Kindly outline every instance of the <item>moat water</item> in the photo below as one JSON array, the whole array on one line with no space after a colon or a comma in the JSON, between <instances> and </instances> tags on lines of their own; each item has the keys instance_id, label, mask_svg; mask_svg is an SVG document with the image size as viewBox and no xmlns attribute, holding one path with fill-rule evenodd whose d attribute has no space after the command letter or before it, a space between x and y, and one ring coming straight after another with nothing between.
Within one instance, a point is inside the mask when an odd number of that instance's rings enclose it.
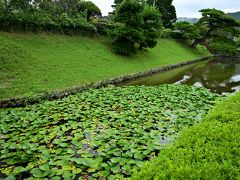
<instances>
[{"instance_id":1,"label":"moat water","mask_svg":"<svg viewBox=\"0 0 240 180\"><path fill-rule=\"evenodd\" d=\"M167 71L165 72L157 73L151 76L139 78L130 82L125 83L124 85L140 85L153 86L163 84L182 84L191 85L199 87L205 87L213 92L220 93L230 93L240 91L240 59L234 58L231 59L227 58L223 59L215 58L210 60L201 62Z\"/></svg>"}]
</instances>

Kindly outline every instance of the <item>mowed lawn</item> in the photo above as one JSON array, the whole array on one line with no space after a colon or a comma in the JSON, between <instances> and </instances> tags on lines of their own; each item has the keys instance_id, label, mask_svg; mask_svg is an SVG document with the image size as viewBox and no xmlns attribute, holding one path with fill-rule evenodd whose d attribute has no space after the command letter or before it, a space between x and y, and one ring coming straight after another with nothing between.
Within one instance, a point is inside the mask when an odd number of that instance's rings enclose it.
<instances>
[{"instance_id":1,"label":"mowed lawn","mask_svg":"<svg viewBox=\"0 0 240 180\"><path fill-rule=\"evenodd\" d=\"M192 49L174 40L166 39L160 39L158 45L153 49L133 55L131 57L116 55L109 48L105 39L97 38L91 38L75 36L57 35L33 34L0 33L0 99L19 96L34 93L57 90L77 86L90 82L94 82L105 79L146 70L152 68L194 59L208 54L206 52Z\"/></svg>"}]
</instances>

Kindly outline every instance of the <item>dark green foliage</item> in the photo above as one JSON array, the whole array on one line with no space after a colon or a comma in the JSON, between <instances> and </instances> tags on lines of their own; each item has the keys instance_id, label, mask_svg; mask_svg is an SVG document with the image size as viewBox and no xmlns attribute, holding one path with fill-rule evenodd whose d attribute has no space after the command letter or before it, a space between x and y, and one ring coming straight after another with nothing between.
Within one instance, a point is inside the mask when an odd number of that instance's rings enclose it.
<instances>
[{"instance_id":1,"label":"dark green foliage","mask_svg":"<svg viewBox=\"0 0 240 180\"><path fill-rule=\"evenodd\" d=\"M110 36L112 37L112 46L114 50L118 53L127 55L131 53L134 53L137 48L137 44L141 43L140 42L143 37L143 35L141 27L142 23L142 18L141 14L144 8L144 5L139 2L141 1L135 0L123 0L123 2L117 6L116 12L114 17L115 21L120 23L123 24L119 26L110 32Z\"/></svg>"},{"instance_id":2,"label":"dark green foliage","mask_svg":"<svg viewBox=\"0 0 240 180\"><path fill-rule=\"evenodd\" d=\"M54 20L46 14L38 13L39 12L35 12L31 14L12 14L4 17L0 17L0 29L10 32L23 32L21 31L28 32L55 32L69 34L78 34L90 36L94 36L96 34L97 30L93 25L87 22L84 18L80 17L72 18L67 15L67 13L64 13L59 16L58 19Z\"/></svg>"},{"instance_id":3,"label":"dark green foliage","mask_svg":"<svg viewBox=\"0 0 240 180\"><path fill-rule=\"evenodd\" d=\"M0 16L3 16L4 12L4 5L3 0L0 0Z\"/></svg>"},{"instance_id":4,"label":"dark green foliage","mask_svg":"<svg viewBox=\"0 0 240 180\"><path fill-rule=\"evenodd\" d=\"M118 26L119 24L116 23L112 21L108 20L101 19L95 18L97 19L93 19L91 23L96 27L98 35L99 34L104 36L108 36L107 35L110 30L112 30Z\"/></svg>"},{"instance_id":5,"label":"dark green foliage","mask_svg":"<svg viewBox=\"0 0 240 180\"><path fill-rule=\"evenodd\" d=\"M179 30L183 35L184 38L188 40L193 40L192 47L196 47L199 44L205 45L210 50L215 54L224 55L235 55L239 53L237 48L237 44L233 40L240 35L240 31L236 27L240 27L240 23L231 17L227 15L222 11L214 9L203 9L199 11L202 13L202 18L195 24L191 24L187 22L178 22L174 25L175 30Z\"/></svg>"},{"instance_id":6,"label":"dark green foliage","mask_svg":"<svg viewBox=\"0 0 240 180\"><path fill-rule=\"evenodd\" d=\"M240 130L239 132L240 124L240 94L238 94L217 105L204 119L202 123L194 126L182 132L180 137L175 144L161 151L160 156L147 163L142 167L140 172L135 172L132 179L183 179L239 179L240 177L239 169L240 165Z\"/></svg>"},{"instance_id":7,"label":"dark green foliage","mask_svg":"<svg viewBox=\"0 0 240 180\"><path fill-rule=\"evenodd\" d=\"M89 178L99 178L120 179L130 176L134 168L138 168L142 163L143 160L148 160L157 155L160 150L165 145L169 143L175 138L179 131L201 121L201 118L211 107L218 95L211 93L204 89L196 88L187 86L165 85L157 87L129 87L121 88L111 87L95 90L91 90L59 100L25 107L26 108L4 109L0 109L0 149L1 153L0 158L0 172L10 177L14 177L21 179L30 177L35 178L47 178L52 179L56 178L73 179L77 177L84 179Z\"/></svg>"},{"instance_id":8,"label":"dark green foliage","mask_svg":"<svg viewBox=\"0 0 240 180\"><path fill-rule=\"evenodd\" d=\"M145 5L141 4L139 0L123 0L123 2L117 6L117 8L115 16L115 21L118 22L122 23L129 27L136 28L136 29L140 27L141 27L142 23L142 18L141 13L143 12L144 6Z\"/></svg>"},{"instance_id":9,"label":"dark green foliage","mask_svg":"<svg viewBox=\"0 0 240 180\"><path fill-rule=\"evenodd\" d=\"M173 27L173 23L175 23L177 19L176 14L176 10L173 4L173 0L147 0L148 4L156 6L156 7L159 11L161 15L162 23L163 21L163 26L166 28L171 28Z\"/></svg>"},{"instance_id":10,"label":"dark green foliage","mask_svg":"<svg viewBox=\"0 0 240 180\"><path fill-rule=\"evenodd\" d=\"M199 11L202 13L202 18L196 24L197 28L198 28L201 30L200 35L201 36L200 38L196 38L193 44L192 43L192 47L196 47L196 45L205 43L206 40L210 38L213 33L217 33L220 29L220 31L231 32L232 34L232 36L234 36L236 32L236 27L240 27L240 23L231 17L227 16L223 11L214 9L203 9Z\"/></svg>"},{"instance_id":11,"label":"dark green foliage","mask_svg":"<svg viewBox=\"0 0 240 180\"><path fill-rule=\"evenodd\" d=\"M161 17L159 17L159 21L161 20L163 24L163 26L167 28L171 28L173 27L172 25L177 19L176 14L176 10L172 2L174 1L172 0L148 0L146 1L142 0L138 0L143 4L147 3L148 5L156 7L159 11L161 15ZM115 11L118 6L124 1L122 0L115 0L114 3L116 5L113 5L114 9L115 9L113 13L111 14L115 14L116 11Z\"/></svg>"},{"instance_id":12,"label":"dark green foliage","mask_svg":"<svg viewBox=\"0 0 240 180\"><path fill-rule=\"evenodd\" d=\"M58 12L59 14L63 13L67 13L69 16L73 16L76 15L77 11L77 6L79 2L79 0L58 0L60 1L55 1L55 4L57 4Z\"/></svg>"},{"instance_id":13,"label":"dark green foliage","mask_svg":"<svg viewBox=\"0 0 240 180\"><path fill-rule=\"evenodd\" d=\"M86 12L87 16L87 20L89 21L90 17L93 16L99 16L103 15L101 13L101 11L93 2L89 1L80 1L77 6L77 10L81 13L82 12Z\"/></svg>"},{"instance_id":14,"label":"dark green foliage","mask_svg":"<svg viewBox=\"0 0 240 180\"><path fill-rule=\"evenodd\" d=\"M234 56L240 53L239 49L238 51L238 46L236 42L232 40L231 39L218 37L219 38L213 38L210 42L208 46L209 50L215 54L217 54L223 56Z\"/></svg>"},{"instance_id":15,"label":"dark green foliage","mask_svg":"<svg viewBox=\"0 0 240 180\"><path fill-rule=\"evenodd\" d=\"M123 0L117 7L114 17L115 22L122 23L113 30L110 34L113 39L112 43L113 45L113 49L118 53L127 55L134 52L138 47L141 51L144 48L151 48L155 47L157 43L158 33L160 25L160 20L159 22L160 15L157 9L151 6L149 6L139 0Z\"/></svg>"},{"instance_id":16,"label":"dark green foliage","mask_svg":"<svg viewBox=\"0 0 240 180\"><path fill-rule=\"evenodd\" d=\"M111 32L112 42L112 48L113 48L115 52L122 54L128 55L128 54L136 52L137 49L136 44L141 42L143 37L141 32L140 32L134 28L122 26L120 26L116 28Z\"/></svg>"},{"instance_id":17,"label":"dark green foliage","mask_svg":"<svg viewBox=\"0 0 240 180\"><path fill-rule=\"evenodd\" d=\"M40 31L51 32L61 32L69 34L75 34L92 35L96 33L96 28L85 20L84 19L89 20L90 16L99 15L102 13L97 6L91 2L88 1L80 2L77 0L64 0L54 1L48 0L42 1L36 0L32 1L18 0L11 0L9 1L0 1L0 13L0 29L4 31L13 31L36 32Z\"/></svg>"},{"instance_id":18,"label":"dark green foliage","mask_svg":"<svg viewBox=\"0 0 240 180\"><path fill-rule=\"evenodd\" d=\"M159 36L160 21L160 16L159 12L156 8L152 6L146 5L144 8L142 15L143 21L142 30L143 28L143 38L141 43L140 44L140 49L150 47L148 48L152 48L155 47L157 43L157 39Z\"/></svg>"},{"instance_id":19,"label":"dark green foliage","mask_svg":"<svg viewBox=\"0 0 240 180\"><path fill-rule=\"evenodd\" d=\"M182 22L178 22L174 24L174 28L175 30L179 30L182 34L182 37L188 40L192 40L198 38L200 36L200 32L195 25L192 24L186 21L180 21Z\"/></svg>"}]
</instances>

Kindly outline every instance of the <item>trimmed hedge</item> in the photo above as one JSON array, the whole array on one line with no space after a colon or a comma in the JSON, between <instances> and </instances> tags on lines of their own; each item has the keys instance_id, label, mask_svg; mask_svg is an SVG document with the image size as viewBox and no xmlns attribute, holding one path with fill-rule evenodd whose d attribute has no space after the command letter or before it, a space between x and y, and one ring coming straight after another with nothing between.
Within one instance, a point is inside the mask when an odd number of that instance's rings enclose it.
<instances>
[{"instance_id":1,"label":"trimmed hedge","mask_svg":"<svg viewBox=\"0 0 240 180\"><path fill-rule=\"evenodd\" d=\"M59 18L60 19L54 19L48 16L43 14L36 13L30 14L12 13L6 16L0 16L0 29L1 31L12 32L45 32L60 33L72 35L81 35L93 37L97 34L97 30L95 26L92 24L88 22L83 18L80 17L76 18L70 18L67 14L63 13Z\"/></svg>"},{"instance_id":2,"label":"trimmed hedge","mask_svg":"<svg viewBox=\"0 0 240 180\"><path fill-rule=\"evenodd\" d=\"M115 27L120 26L116 23L102 22L92 22L92 24L96 27L97 31L98 34L103 36L107 36L109 30L113 30Z\"/></svg>"},{"instance_id":3,"label":"trimmed hedge","mask_svg":"<svg viewBox=\"0 0 240 180\"><path fill-rule=\"evenodd\" d=\"M132 179L207 179L240 179L240 124L240 93L219 104L205 117L202 123L194 126L182 132L182 134L174 145L166 148L160 152L159 157L152 159L151 161L144 164L140 171L133 174Z\"/></svg>"}]
</instances>

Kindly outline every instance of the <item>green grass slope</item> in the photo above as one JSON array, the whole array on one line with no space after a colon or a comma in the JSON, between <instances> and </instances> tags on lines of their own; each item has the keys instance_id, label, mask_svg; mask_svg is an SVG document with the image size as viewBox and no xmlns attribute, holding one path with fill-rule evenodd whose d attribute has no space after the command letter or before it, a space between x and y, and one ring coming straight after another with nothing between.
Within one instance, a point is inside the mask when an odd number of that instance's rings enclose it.
<instances>
[{"instance_id":1,"label":"green grass slope","mask_svg":"<svg viewBox=\"0 0 240 180\"><path fill-rule=\"evenodd\" d=\"M161 151L159 157L147 163L142 167L140 172L135 172L132 179L136 180L167 179L240 179L240 130L240 94L230 98L224 102L217 105L203 121L203 123L196 125L182 133L176 144Z\"/></svg>"},{"instance_id":2,"label":"green grass slope","mask_svg":"<svg viewBox=\"0 0 240 180\"><path fill-rule=\"evenodd\" d=\"M78 86L84 83L97 81L122 75L146 70L152 68L194 59L207 54L203 52L193 50L173 40L160 39L157 47L147 52L140 53L131 57L125 57L117 55L111 52L103 39L93 39L82 37L73 37L62 35L42 35L18 34L0 33L0 99L23 95L27 93L32 93L62 89L69 87Z\"/></svg>"}]
</instances>

